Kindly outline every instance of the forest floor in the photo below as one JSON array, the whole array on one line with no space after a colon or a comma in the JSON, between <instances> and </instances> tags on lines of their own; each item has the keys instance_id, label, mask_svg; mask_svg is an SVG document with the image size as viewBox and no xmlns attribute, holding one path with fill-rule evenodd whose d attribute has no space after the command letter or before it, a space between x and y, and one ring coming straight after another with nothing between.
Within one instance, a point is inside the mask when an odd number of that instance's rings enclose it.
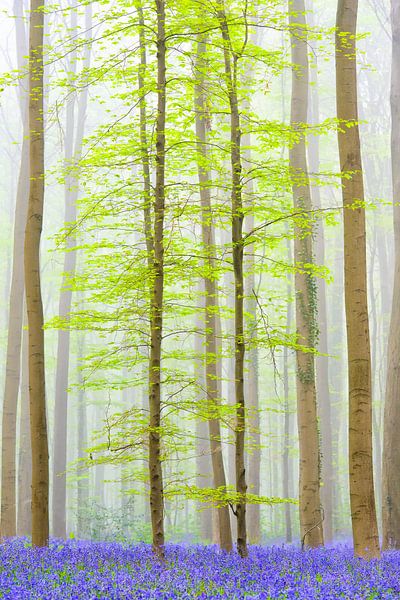
<instances>
[{"instance_id":1,"label":"forest floor","mask_svg":"<svg viewBox=\"0 0 400 600\"><path fill-rule=\"evenodd\" d=\"M98 543L71 540L67 542L53 541L48 549L32 549L25 540L19 539L0 545L0 598L13 599L114 599L213 599L300 599L304 600L323 599L400 599L400 552L385 553L381 560L364 561L353 557L351 549L345 546L327 549L301 551L293 547L251 547L249 559L241 560L236 553L229 555L219 552L215 547L167 545L165 564L153 559L150 545L140 544L132 546L114 543Z\"/></svg>"}]
</instances>

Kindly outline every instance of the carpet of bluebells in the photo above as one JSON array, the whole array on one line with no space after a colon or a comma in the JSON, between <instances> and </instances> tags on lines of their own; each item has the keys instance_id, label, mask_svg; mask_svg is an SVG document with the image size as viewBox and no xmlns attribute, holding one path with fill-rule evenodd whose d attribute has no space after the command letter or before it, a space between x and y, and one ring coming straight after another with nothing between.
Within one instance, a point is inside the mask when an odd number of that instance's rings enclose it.
<instances>
[{"instance_id":1,"label":"carpet of bluebells","mask_svg":"<svg viewBox=\"0 0 400 600\"><path fill-rule=\"evenodd\" d=\"M167 545L166 560L163 564L153 558L150 547L146 543L132 546L113 543L96 543L71 540L67 542L53 541L49 549L31 549L25 540L19 539L0 545L0 598L13 599L115 599L213 599L305 599L400 599L400 552L385 553L381 560L365 561L353 557L350 548L344 546L331 549L308 550L304 552L292 547L252 547L248 559L242 560L235 554L229 555L219 552L215 547Z\"/></svg>"}]
</instances>

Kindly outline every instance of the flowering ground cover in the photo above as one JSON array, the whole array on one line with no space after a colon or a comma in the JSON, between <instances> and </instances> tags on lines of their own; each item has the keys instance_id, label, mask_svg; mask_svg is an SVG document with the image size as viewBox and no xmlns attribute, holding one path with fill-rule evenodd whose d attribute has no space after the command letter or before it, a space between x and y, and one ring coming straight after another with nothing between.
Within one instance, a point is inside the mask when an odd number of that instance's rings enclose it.
<instances>
[{"instance_id":1,"label":"flowering ground cover","mask_svg":"<svg viewBox=\"0 0 400 600\"><path fill-rule=\"evenodd\" d=\"M150 546L143 544L132 546L113 543L96 543L71 540L67 542L53 541L49 549L31 549L24 540L14 540L0 546L0 598L13 599L66 599L70 598L99 599L155 599L160 600L177 598L190 599L222 598L227 599L325 599L400 599L400 552L387 552L381 560L367 562L354 558L349 547L341 547L302 552L294 547L252 547L248 559L242 560L235 554L229 555L223 554L213 547L167 545L165 565L152 558Z\"/></svg>"}]
</instances>

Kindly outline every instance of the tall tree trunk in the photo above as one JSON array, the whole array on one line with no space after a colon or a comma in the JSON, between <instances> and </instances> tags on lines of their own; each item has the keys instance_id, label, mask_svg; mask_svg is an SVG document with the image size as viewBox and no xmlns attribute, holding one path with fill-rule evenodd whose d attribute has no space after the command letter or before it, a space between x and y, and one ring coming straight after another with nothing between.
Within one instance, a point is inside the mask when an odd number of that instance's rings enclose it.
<instances>
[{"instance_id":1,"label":"tall tree trunk","mask_svg":"<svg viewBox=\"0 0 400 600\"><path fill-rule=\"evenodd\" d=\"M78 464L77 471L78 480L77 481L77 534L80 539L89 533L89 528L85 518L85 508L87 507L89 495L89 476L88 469ZM80 365L78 363L78 383L79 387L77 401L77 416L78 420L77 443L77 460L85 460L86 455L85 450L88 441L87 422L87 413L86 400L83 385L83 379L81 370L79 369ZM79 347L79 358L84 357L85 346L83 335Z\"/></svg>"},{"instance_id":2,"label":"tall tree trunk","mask_svg":"<svg viewBox=\"0 0 400 600\"><path fill-rule=\"evenodd\" d=\"M23 254L24 242L24 233L26 221L29 189L28 92L28 80L24 76L18 87L19 101L23 128L22 135L22 146L15 208L12 271L9 304L8 331L6 357L5 382L2 417L1 508L1 537L8 538L16 535L16 438L18 395L20 384L21 358L21 345L23 314L24 282ZM27 48L23 9L22 3L14 0L14 11L16 27L16 37L18 68L21 72L26 69L26 60Z\"/></svg>"},{"instance_id":3,"label":"tall tree trunk","mask_svg":"<svg viewBox=\"0 0 400 600\"><path fill-rule=\"evenodd\" d=\"M316 384L321 430L321 476L322 480L321 499L324 510L324 536L326 543L333 539L333 487L334 479L332 459L332 442L331 401L329 389L328 325L327 302L327 285L324 278L320 277L317 280L317 289L318 339L318 350L320 355L316 357ZM312 124L318 126L320 117L319 112L319 99L317 69L317 64L311 72L313 79L310 86L310 111ZM325 235L323 218L318 216L315 235L315 259L318 266L325 266ZM318 173L320 168L319 149L319 135L312 135L309 144L309 165L311 173ZM317 210L321 209L321 199L320 188L318 184L311 187L313 208Z\"/></svg>"},{"instance_id":4,"label":"tall tree trunk","mask_svg":"<svg viewBox=\"0 0 400 600\"><path fill-rule=\"evenodd\" d=\"M54 429L53 450L52 497L52 532L55 537L66 538L66 479L67 457L68 393L68 388L70 353L70 331L67 325L58 331L57 359L55 387ZM71 93L68 98L66 110L65 147L64 167L66 171L64 190L64 220L66 224L72 223L76 220L77 212L76 204L78 199L79 185L77 170L81 154L81 147L84 134L88 91L86 86L80 94L78 106L78 111L75 128L75 96ZM74 276L76 267L76 252L71 250L76 244L75 236L71 235L66 242L66 250L64 256L63 277L59 301L59 316L68 322L72 301L72 290L70 284L70 278ZM72 52L68 69L72 83L76 72L76 52ZM92 20L92 7L88 3L86 10L85 31L90 33ZM77 11L71 8L71 32L77 31ZM86 44L83 68L88 68L90 64L90 44Z\"/></svg>"},{"instance_id":5,"label":"tall tree trunk","mask_svg":"<svg viewBox=\"0 0 400 600\"><path fill-rule=\"evenodd\" d=\"M243 211L241 174L242 170L240 117L237 90L237 67L238 55L232 51L232 46L227 18L222 2L218 0L217 16L222 35L224 56L225 74L230 110L230 142L231 164L231 222L233 266L235 289L234 319L235 367L235 391L236 413L235 436L235 461L237 501L235 511L237 519L237 547L240 557L248 556L246 521L246 495L247 489L245 465L245 404L244 381L245 345L244 332L244 291L243 258L244 243L242 231L244 215Z\"/></svg>"},{"instance_id":6,"label":"tall tree trunk","mask_svg":"<svg viewBox=\"0 0 400 600\"><path fill-rule=\"evenodd\" d=\"M31 446L29 416L29 393L28 370L28 334L27 329L24 329L22 339L21 376L21 383L20 396L21 400L20 413L19 442L18 481L18 499L17 522L17 536L27 536L31 535L32 522L31 509Z\"/></svg>"},{"instance_id":7,"label":"tall tree trunk","mask_svg":"<svg viewBox=\"0 0 400 600\"><path fill-rule=\"evenodd\" d=\"M219 392L217 363L220 359L220 350L217 339L217 323L218 293L214 275L215 267L215 243L212 218L211 195L211 178L209 170L209 161L207 149L207 127L209 120L206 109L205 84L206 66L204 60L206 49L206 41L200 40L197 46L195 95L196 130L198 161L198 173L202 220L202 238L205 257L205 273L210 274L204 276L204 297L205 319L204 323L205 337L205 352L204 357L206 384L207 408L213 416L208 419L210 447L213 475L214 488L226 488L226 480L222 449L220 421L218 414L218 408L221 400ZM229 553L232 549L232 537L230 523L229 506L225 505L218 509L219 537L221 548Z\"/></svg>"},{"instance_id":8,"label":"tall tree trunk","mask_svg":"<svg viewBox=\"0 0 400 600\"><path fill-rule=\"evenodd\" d=\"M25 233L24 256L25 282L29 338L29 387L32 459L32 542L34 546L44 546L48 544L49 530L49 489L48 446L46 412L43 312L40 273L40 243L42 228L44 192L44 126L43 103L43 35L44 21L43 0L31 0L29 46L29 123L30 171L30 190Z\"/></svg>"},{"instance_id":9,"label":"tall tree trunk","mask_svg":"<svg viewBox=\"0 0 400 600\"><path fill-rule=\"evenodd\" d=\"M254 244L248 244L246 254L246 264L245 269L247 276L245 280L245 294L246 298L245 311L247 318L248 342L250 347L248 352L247 371L245 378L245 384L246 396L249 410L248 419L248 438L251 448L248 457L248 480L252 495L260 496L261 443L260 426L259 395L259 382L258 378L259 362L257 343L257 312L256 285L254 269L255 265L254 256ZM249 542L253 544L260 544L261 534L261 508L259 503L250 503L247 508L248 512L248 532ZM251 180L245 187L248 215L246 219L246 228L249 232L253 230L255 225L254 214L251 209L254 199L254 190ZM245 136L243 142L245 148L250 148L250 136ZM245 150L246 166L250 165L250 150Z\"/></svg>"},{"instance_id":10,"label":"tall tree trunk","mask_svg":"<svg viewBox=\"0 0 400 600\"><path fill-rule=\"evenodd\" d=\"M371 367L367 290L365 208L354 203L364 202L364 194L358 121L356 55L356 33L358 0L338 0L336 28L336 59L337 117L341 122L350 121L354 124L350 128L343 126L338 130L338 136L344 212L344 247L345 299L348 355L349 407L349 455L350 499L354 546L356 556L379 557L379 541L376 515L373 477ZM350 170L351 176L346 178Z\"/></svg>"},{"instance_id":11,"label":"tall tree trunk","mask_svg":"<svg viewBox=\"0 0 400 600\"><path fill-rule=\"evenodd\" d=\"M393 548L400 549L400 441L399 437L400 415L400 208L398 204L400 200L400 5L396 0L392 0L391 7L392 39L391 109L391 138L392 172L395 257L394 272L394 283L387 356L387 373L384 418L383 454L382 465L383 476L382 481L382 505L383 549Z\"/></svg>"},{"instance_id":12,"label":"tall tree trunk","mask_svg":"<svg viewBox=\"0 0 400 600\"><path fill-rule=\"evenodd\" d=\"M377 252L377 242L376 227L374 227L373 237L374 237L369 264L369 271L368 278L370 305L371 337L371 365L372 395L379 398L379 372L378 368L379 352L378 313L374 285L374 271ZM379 515L382 506L381 489L382 478L381 463L382 452L381 447L380 429L379 429L376 416L376 409L373 405L372 409L373 453L375 492L377 514Z\"/></svg>"},{"instance_id":13,"label":"tall tree trunk","mask_svg":"<svg viewBox=\"0 0 400 600\"><path fill-rule=\"evenodd\" d=\"M291 421L289 383L289 350L286 344L283 350L283 377L284 399L284 434L282 458L283 492L283 497L288 499L291 495L291 481L290 444L290 435ZM285 537L287 543L291 543L293 539L292 526L291 505L287 502L284 507L285 511ZM292 292L292 283L288 280L287 291L287 297L288 301L287 305L286 322L286 335L290 335L292 326L292 305L290 299ZM292 263L292 257L290 240L288 240L288 263Z\"/></svg>"},{"instance_id":14,"label":"tall tree trunk","mask_svg":"<svg viewBox=\"0 0 400 600\"><path fill-rule=\"evenodd\" d=\"M196 419L196 485L198 488L209 487L212 485L211 478L210 443L207 422L202 419ZM200 402L203 398L206 387L203 353L204 355L204 348L201 334L195 334L195 348L196 360L195 373L199 391L198 396ZM213 536L212 525L212 509L200 502L198 508L198 515L200 534L204 541L212 541ZM196 328L200 331L203 326L202 321L197 317Z\"/></svg>"},{"instance_id":15,"label":"tall tree trunk","mask_svg":"<svg viewBox=\"0 0 400 600\"><path fill-rule=\"evenodd\" d=\"M161 363L163 312L164 278L164 225L165 203L165 132L166 110L166 51L165 28L165 0L155 0L157 15L157 101L156 142L156 176L154 198L154 242L153 277L151 293L150 322L150 332L151 342L149 364L149 461L150 499L153 549L156 555L163 559L164 553L164 536L163 479L161 453Z\"/></svg>"},{"instance_id":16,"label":"tall tree trunk","mask_svg":"<svg viewBox=\"0 0 400 600\"><path fill-rule=\"evenodd\" d=\"M296 222L294 245L296 308L296 327L299 345L312 349L316 346L316 285L313 275L307 268L313 261L311 226L304 226L303 221L309 219L312 206L307 164L305 139L303 128L307 121L309 72L305 12L304 0L289 0L289 21L291 28L292 76L291 125L298 135L298 140L291 148L289 154L292 177L293 198L295 210L300 213L301 223ZM305 352L300 349L296 351L297 370L296 375L298 427L300 460L299 467L299 502L301 539L303 545L314 547L323 544L323 519L320 496L320 457L315 379L314 357L312 352Z\"/></svg>"}]
</instances>

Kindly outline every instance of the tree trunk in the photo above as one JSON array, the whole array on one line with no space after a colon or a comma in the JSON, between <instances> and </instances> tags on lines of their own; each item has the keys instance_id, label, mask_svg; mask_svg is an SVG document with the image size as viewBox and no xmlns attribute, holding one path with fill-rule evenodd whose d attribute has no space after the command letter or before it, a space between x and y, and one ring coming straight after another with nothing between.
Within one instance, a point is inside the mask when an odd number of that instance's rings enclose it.
<instances>
[{"instance_id":1,"label":"tree trunk","mask_svg":"<svg viewBox=\"0 0 400 600\"><path fill-rule=\"evenodd\" d=\"M78 538L82 538L89 533L89 528L85 518L85 510L88 504L89 492L89 476L88 469L78 464L77 471L77 532ZM82 373L79 369L78 374L78 382L79 388L78 390L77 405L78 430L77 435L77 460L85 460L86 457L85 448L88 442L87 421L87 411L85 395L83 387L83 380ZM79 346L79 358L84 357L84 350L85 346L83 336ZM78 370L80 366L78 363Z\"/></svg>"},{"instance_id":2,"label":"tree trunk","mask_svg":"<svg viewBox=\"0 0 400 600\"><path fill-rule=\"evenodd\" d=\"M392 39L391 111L391 144L392 166L393 204L395 250L394 255L394 284L387 354L387 373L384 418L383 454L382 465L383 476L382 481L382 517L383 549L395 548L400 550L400 441L399 437L400 415L400 208L398 204L400 200L400 5L396 0L392 0L391 7Z\"/></svg>"},{"instance_id":3,"label":"tree trunk","mask_svg":"<svg viewBox=\"0 0 400 600\"><path fill-rule=\"evenodd\" d=\"M209 126L209 117L206 112L205 81L205 69L204 56L206 52L206 43L202 39L197 46L195 97L196 129L198 161L198 173L202 220L202 237L205 259L205 272L210 274L204 276L204 298L205 318L204 322L205 338L204 361L205 366L207 409L212 415L208 420L210 447L213 475L214 488L226 488L226 480L222 449L220 422L218 411L220 400L217 363L220 359L220 351L217 340L217 325L218 295L216 283L214 276L215 266L214 256L215 250L215 243L212 218L211 195L211 181L207 148L207 126ZM225 505L218 509L219 537L221 548L229 553L232 549L232 537L230 523L229 506Z\"/></svg>"},{"instance_id":4,"label":"tree trunk","mask_svg":"<svg viewBox=\"0 0 400 600\"><path fill-rule=\"evenodd\" d=\"M68 389L70 350L70 330L67 326L58 331L57 359L55 389L53 466L52 481L52 528L54 537L66 538L66 484L67 450L68 402ZM81 154L81 149L84 132L86 114L88 90L86 85L79 98L75 140L74 144L75 120L74 116L75 106L75 97L71 92L68 98L66 109L65 150L64 167L66 171L64 190L64 220L66 224L72 223L76 220L77 214L76 204L78 199L79 185L77 170ZM76 245L75 235L70 235L66 242L66 250L64 256L63 277L59 301L59 316L68 322L72 301L72 290L70 286L70 279L74 276L76 267L76 252L71 250ZM72 52L68 69L72 82L76 72L76 52ZM86 7L85 32L91 32L91 4ZM77 31L77 13L76 9L71 9L71 31ZM86 44L83 68L88 68L90 64L90 44Z\"/></svg>"},{"instance_id":5,"label":"tree trunk","mask_svg":"<svg viewBox=\"0 0 400 600\"><path fill-rule=\"evenodd\" d=\"M289 22L291 27L292 73L291 127L298 133L298 141L290 148L289 156L292 175L292 183L294 207L300 214L301 222L296 222L294 244L296 311L296 326L298 343L307 348L314 349L316 344L316 284L313 275L305 265L310 265L313 261L311 226L302 224L308 219L311 208L311 196L307 165L305 138L303 128L307 120L309 71L304 0L289 1ZM299 499L300 525L302 545L315 547L323 544L323 518L320 496L320 456L315 382L314 356L311 352L305 352L300 349L296 353L297 370L296 375L298 427L300 460L299 465Z\"/></svg>"},{"instance_id":6,"label":"tree trunk","mask_svg":"<svg viewBox=\"0 0 400 600\"><path fill-rule=\"evenodd\" d=\"M283 483L283 497L288 499L291 495L291 487L292 479L291 475L290 450L290 439L291 419L289 385L289 350L286 344L283 350L283 377L284 399L284 434L282 458L283 463L282 467ZM293 542L292 524L291 505L287 502L284 507L285 511L285 538L287 543ZM287 297L288 301L287 305L286 322L286 335L290 335L292 327L292 305L290 299L292 292L292 284L289 280L287 287ZM292 257L290 240L288 240L288 264L292 263Z\"/></svg>"},{"instance_id":7,"label":"tree trunk","mask_svg":"<svg viewBox=\"0 0 400 600\"><path fill-rule=\"evenodd\" d=\"M334 480L332 456L332 440L331 401L329 389L328 325L327 302L327 285L324 278L320 277L317 280L317 292L318 338L318 350L320 355L316 357L316 384L321 431L321 477L322 481L321 494L321 499L324 510L324 538L327 543L333 539L333 488ZM325 266L325 235L323 218L318 216L315 235L315 260L318 266ZM319 96L318 89L317 64L311 72L313 80L309 90L311 103L310 110L312 124L318 126L320 118L319 113ZM317 174L320 168L319 151L319 135L314 135L310 137L309 148L309 163L310 171ZM321 201L320 188L318 184L311 187L313 208L317 210L321 209Z\"/></svg>"},{"instance_id":8,"label":"tree trunk","mask_svg":"<svg viewBox=\"0 0 400 600\"><path fill-rule=\"evenodd\" d=\"M250 451L248 455L248 480L251 493L260 496L261 437L260 431L259 388L258 372L259 368L259 361L257 343L257 293L254 269L255 265L254 256L254 244L248 244L246 252L246 263L245 270L247 275L245 281L245 294L246 298L245 311L247 318L247 336L250 348L248 353L247 368L245 379L246 396L249 410L248 419L248 438L250 446ZM259 544L261 539L261 506L257 503L250 503L247 508L248 514L248 532L249 542L253 544ZM246 218L246 230L250 232L254 229L255 223L252 207L254 200L254 190L251 180L245 187L246 203L248 214ZM246 135L243 140L245 157L247 167L251 168L250 143L250 136Z\"/></svg>"},{"instance_id":9,"label":"tree trunk","mask_svg":"<svg viewBox=\"0 0 400 600\"><path fill-rule=\"evenodd\" d=\"M16 438L18 395L20 384L21 358L21 345L23 314L24 282L24 266L23 249L29 190L28 93L27 95L28 81L25 76L20 82L18 87L19 101L23 127L21 156L15 208L11 283L9 300L7 349L6 354L5 385L3 402L2 423L1 518L1 538L16 536ZM16 27L16 37L18 68L21 72L26 69L26 36L22 3L14 1L14 11Z\"/></svg>"},{"instance_id":10,"label":"tree trunk","mask_svg":"<svg viewBox=\"0 0 400 600\"><path fill-rule=\"evenodd\" d=\"M237 93L237 65L238 55L232 52L231 42L227 18L222 2L218 0L217 16L222 35L224 56L225 74L230 111L231 183L231 222L233 266L235 289L234 300L235 383L236 420L235 429L235 462L237 502L235 512L237 519L237 547L239 554L242 558L248 556L246 522L246 495L247 489L245 465L245 405L244 382L245 343L244 334L244 291L243 258L244 243L242 232L244 214L243 211L241 174L242 170L240 117Z\"/></svg>"},{"instance_id":11,"label":"tree trunk","mask_svg":"<svg viewBox=\"0 0 400 600\"><path fill-rule=\"evenodd\" d=\"M31 446L29 416L29 393L28 370L28 331L24 328L22 340L21 375L21 383L20 396L21 400L20 415L19 440L18 482L18 500L17 523L17 536L30 536L32 527L31 502Z\"/></svg>"},{"instance_id":12,"label":"tree trunk","mask_svg":"<svg viewBox=\"0 0 400 600\"><path fill-rule=\"evenodd\" d=\"M163 315L164 271L164 224L165 202L165 131L166 109L166 54L165 31L165 0L156 0L157 20L157 110L156 133L156 177L154 199L154 242L153 279L151 293L150 322L150 333L151 341L149 365L149 461L150 495L153 551L160 558L164 558L164 522L163 499L163 479L161 453L161 360Z\"/></svg>"},{"instance_id":13,"label":"tree trunk","mask_svg":"<svg viewBox=\"0 0 400 600\"><path fill-rule=\"evenodd\" d=\"M355 555L367 557L379 557L379 543L375 504L373 475L372 432L371 364L367 294L365 208L353 204L364 201L363 181L358 121L356 57L356 32L358 0L338 0L336 40L337 116L340 121L350 121L355 124L350 128L343 126L338 130L338 136L344 212L344 251L345 299L348 357L349 405L349 465L350 501ZM350 171L351 175L349 179L345 176Z\"/></svg>"},{"instance_id":14,"label":"tree trunk","mask_svg":"<svg viewBox=\"0 0 400 600\"><path fill-rule=\"evenodd\" d=\"M48 447L46 413L44 339L43 324L43 311L40 274L40 243L42 228L44 192L44 126L43 103L43 35L44 21L43 0L32 0L30 5L29 104L30 189L25 233L24 258L25 282L29 338L29 387L32 459L32 542L34 546L44 546L48 544L49 530L49 488Z\"/></svg>"}]
</instances>

